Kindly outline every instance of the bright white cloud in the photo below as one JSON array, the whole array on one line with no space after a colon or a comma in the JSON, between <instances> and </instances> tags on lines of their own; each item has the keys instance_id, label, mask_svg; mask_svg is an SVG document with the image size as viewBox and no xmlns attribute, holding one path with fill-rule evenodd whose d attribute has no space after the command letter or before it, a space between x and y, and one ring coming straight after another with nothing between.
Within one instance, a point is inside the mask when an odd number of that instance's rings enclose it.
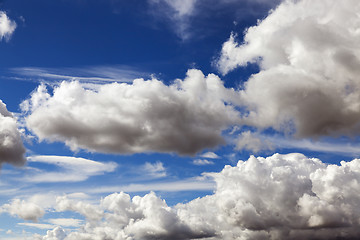
<instances>
[{"instance_id":1,"label":"bright white cloud","mask_svg":"<svg viewBox=\"0 0 360 240\"><path fill-rule=\"evenodd\" d=\"M57 226L55 226L50 224L36 223L18 223L18 225L23 226L36 228L43 229L47 229L45 230L51 229L55 229L53 228Z\"/></svg>"},{"instance_id":2,"label":"bright white cloud","mask_svg":"<svg viewBox=\"0 0 360 240\"><path fill-rule=\"evenodd\" d=\"M29 112L26 118L27 126L42 140L63 141L74 150L81 148L103 152L125 153L148 152L175 152L181 154L193 154L205 148L212 148L225 141L220 134L224 129L237 121L238 113L232 104L238 101L237 91L225 88L221 80L216 75L210 74L206 78L200 70L189 70L185 80L177 80L169 86L155 79L149 80L137 79L131 84L124 83L120 84L116 83L99 86L97 91L84 88L79 82L64 82L54 89L53 95L49 94L43 84L31 94L31 98L22 103L22 109Z\"/></svg>"},{"instance_id":3,"label":"bright white cloud","mask_svg":"<svg viewBox=\"0 0 360 240\"><path fill-rule=\"evenodd\" d=\"M221 55L217 63L220 71L225 74L239 66L245 66L249 63L257 63L260 67L260 72L252 76L245 84L242 99L249 112L244 120L245 124L262 128L272 127L278 130L293 133L299 137L316 137L326 135L357 135L360 131L359 127L360 113L359 107L360 97L359 71L360 61L360 22L359 18L360 2L356 0L343 1L331 0L292 0L285 1L256 26L251 27L247 30L242 44L237 43L233 34L223 46Z\"/></svg>"},{"instance_id":4,"label":"bright white cloud","mask_svg":"<svg viewBox=\"0 0 360 240\"><path fill-rule=\"evenodd\" d=\"M221 172L208 174L215 179L217 186L215 193L189 202L171 207L153 193L148 194L143 197L136 196L131 199L129 195L122 192L109 195L102 200L99 205L90 205L81 201L69 200L64 197L58 200L58 204L62 206L57 211L76 211L87 217L88 221L79 232L68 233L64 239L167 239L192 239L196 238L225 239L319 239L357 239L360 235L360 192L360 159L355 159L350 162L341 162L341 166L324 164L319 159L307 158L303 155L294 153L286 155L276 154L267 158L257 157L251 157L246 161L239 161L236 167L226 166ZM97 212L95 217L88 214Z\"/></svg>"},{"instance_id":5,"label":"bright white cloud","mask_svg":"<svg viewBox=\"0 0 360 240\"><path fill-rule=\"evenodd\" d=\"M10 39L11 35L12 35L16 28L16 23L8 18L8 17L5 12L1 11L0 12L0 42L3 38L6 40Z\"/></svg>"},{"instance_id":6,"label":"bright white cloud","mask_svg":"<svg viewBox=\"0 0 360 240\"><path fill-rule=\"evenodd\" d=\"M53 172L49 171L44 172L37 170L33 175L26 177L26 181L37 182L68 182L83 181L87 179L92 176L101 175L108 172L113 172L117 168L117 164L113 162L106 162L108 163L98 162L82 158L71 157L65 156L31 156L27 158L29 163L44 163L58 166L61 169Z\"/></svg>"},{"instance_id":7,"label":"bright white cloud","mask_svg":"<svg viewBox=\"0 0 360 240\"><path fill-rule=\"evenodd\" d=\"M12 114L8 111L5 104L0 100L0 166L4 163L9 163L18 166L24 165L26 161L24 157L25 151L19 130L18 130L16 121Z\"/></svg>"},{"instance_id":8,"label":"bright white cloud","mask_svg":"<svg viewBox=\"0 0 360 240\"><path fill-rule=\"evenodd\" d=\"M216 153L212 152L208 152L201 154L200 157L213 159L217 159L220 158Z\"/></svg>"}]
</instances>

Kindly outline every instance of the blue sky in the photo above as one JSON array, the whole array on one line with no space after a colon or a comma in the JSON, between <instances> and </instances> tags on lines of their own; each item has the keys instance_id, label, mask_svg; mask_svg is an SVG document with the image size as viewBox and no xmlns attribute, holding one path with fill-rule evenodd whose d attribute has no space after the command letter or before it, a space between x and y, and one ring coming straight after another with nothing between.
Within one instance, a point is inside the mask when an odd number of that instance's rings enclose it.
<instances>
[{"instance_id":1,"label":"blue sky","mask_svg":"<svg viewBox=\"0 0 360 240\"><path fill-rule=\"evenodd\" d=\"M360 23L358 16L360 5L357 1L311 0L290 1L266 0L144 0L136 1L106 0L46 1L0 0L0 200L0 239L7 239L248 239L338 239L359 238L360 166L359 154L360 88L358 75L360 60Z\"/></svg>"}]
</instances>

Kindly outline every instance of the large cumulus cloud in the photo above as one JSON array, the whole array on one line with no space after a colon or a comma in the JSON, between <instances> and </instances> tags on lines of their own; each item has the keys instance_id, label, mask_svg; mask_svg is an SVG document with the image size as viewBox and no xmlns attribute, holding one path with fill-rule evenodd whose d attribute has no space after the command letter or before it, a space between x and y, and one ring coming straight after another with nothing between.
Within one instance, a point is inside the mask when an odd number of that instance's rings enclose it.
<instances>
[{"instance_id":1,"label":"large cumulus cloud","mask_svg":"<svg viewBox=\"0 0 360 240\"><path fill-rule=\"evenodd\" d=\"M248 110L248 115L245 119L248 125L264 128L271 127L289 133L295 133L299 137L315 137L327 135L357 135L360 131L359 125L360 115L360 81L359 77L360 65L360 20L358 14L360 10L360 2L356 0L341 1L333 0L290 0L285 1L256 26L249 28L245 33L244 42L240 44L236 42L236 36L233 34L228 41L224 43L220 57L217 63L219 70L224 74L238 67L245 66L249 63L257 63L260 67L260 72L252 76L245 84L242 98Z\"/></svg>"},{"instance_id":2,"label":"large cumulus cloud","mask_svg":"<svg viewBox=\"0 0 360 240\"><path fill-rule=\"evenodd\" d=\"M8 111L5 104L0 100L0 167L4 163L9 163L14 165L19 166L23 165L26 161L24 157L25 151L19 130L18 130L16 121L12 114Z\"/></svg>"},{"instance_id":3,"label":"large cumulus cloud","mask_svg":"<svg viewBox=\"0 0 360 240\"><path fill-rule=\"evenodd\" d=\"M22 103L22 107L28 114L26 121L28 127L42 140L63 141L73 149L83 148L103 152L125 153L148 152L154 151L163 152L175 152L181 154L193 154L205 148L212 148L224 142L221 133L223 129L236 122L238 114L231 103L238 101L237 92L232 89L225 88L221 80L215 75L211 74L206 77L198 70L189 70L185 80L177 80L169 86L156 79L149 80L137 79L131 84L123 83L116 83L99 86L97 90L86 89L78 82L64 82L59 86L55 88L53 94L49 94L43 84L36 91L32 93L31 98Z\"/></svg>"},{"instance_id":4,"label":"large cumulus cloud","mask_svg":"<svg viewBox=\"0 0 360 240\"><path fill-rule=\"evenodd\" d=\"M332 165L326 164L315 158L308 158L301 154L294 153L286 155L277 154L266 158L252 156L246 161L239 161L236 166L226 166L220 173L210 173L217 183L215 194L199 198L185 204L179 204L170 208L163 199L151 192L143 197L137 196L132 198L126 193L114 193L102 199L99 205L93 205L79 201L69 199L65 196L57 198L57 211L74 211L84 215L87 219L87 223L77 231L71 232L59 239L117 239L268 239L356 239L360 237L360 195L359 191L360 181L360 159L355 159L350 162L341 162L341 165ZM53 235L53 230L48 232Z\"/></svg>"}]
</instances>

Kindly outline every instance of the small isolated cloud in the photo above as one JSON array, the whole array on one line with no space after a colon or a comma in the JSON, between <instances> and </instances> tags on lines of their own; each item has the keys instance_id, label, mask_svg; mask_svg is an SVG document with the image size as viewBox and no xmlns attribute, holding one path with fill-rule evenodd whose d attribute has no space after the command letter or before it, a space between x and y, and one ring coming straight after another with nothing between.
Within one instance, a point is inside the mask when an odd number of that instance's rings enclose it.
<instances>
[{"instance_id":1,"label":"small isolated cloud","mask_svg":"<svg viewBox=\"0 0 360 240\"><path fill-rule=\"evenodd\" d=\"M217 159L220 158L216 153L212 152L208 152L201 154L200 157L213 159Z\"/></svg>"},{"instance_id":2,"label":"small isolated cloud","mask_svg":"<svg viewBox=\"0 0 360 240\"><path fill-rule=\"evenodd\" d=\"M75 211L87 217L87 222L82 226L80 231L75 230L66 234L62 239L166 239L275 239L283 240L288 239L317 239L322 240L349 239L358 239L360 235L360 195L359 191L360 183L360 160L356 159L336 165L326 164L315 158L308 158L301 154L294 153L286 155L276 154L266 158L252 156L246 161L239 161L235 167L227 166L220 172L207 174L215 179L217 186L214 194L199 198L187 203L169 207L165 201L152 192L142 197L136 196L132 198L123 192L111 194L101 200L98 206L76 200L70 200L65 196L58 199L57 211Z\"/></svg>"},{"instance_id":3,"label":"small isolated cloud","mask_svg":"<svg viewBox=\"0 0 360 240\"><path fill-rule=\"evenodd\" d=\"M117 164L113 162L102 163L82 158L71 157L65 156L31 156L27 158L29 163L42 163L54 165L58 166L61 169L53 172L51 171L42 172L42 170L39 174L37 170L32 176L26 177L26 181L37 182L68 182L83 181L87 179L92 176L101 175L107 172L113 172L117 168Z\"/></svg>"},{"instance_id":4,"label":"small isolated cloud","mask_svg":"<svg viewBox=\"0 0 360 240\"><path fill-rule=\"evenodd\" d=\"M240 150L246 150L250 151L254 153L257 153L264 150L273 150L274 146L272 142L267 139L262 137L260 134L254 133L250 131L244 131L239 135L235 141L235 149Z\"/></svg>"},{"instance_id":5,"label":"small isolated cloud","mask_svg":"<svg viewBox=\"0 0 360 240\"><path fill-rule=\"evenodd\" d=\"M244 85L244 89L241 94L244 105L249 112L244 119L244 124L261 128L271 128L301 137L337 136L341 135L352 136L360 134L360 110L359 106L360 98L359 69L360 63L360 41L359 20L360 2L356 0L341 1L333 0L292 0L285 1L255 26L248 28L245 34L243 43L238 43L234 34L223 45L221 55L217 63L219 71L225 74L238 67L244 67L250 63L257 63L260 67L260 72L252 76Z\"/></svg>"},{"instance_id":6,"label":"small isolated cloud","mask_svg":"<svg viewBox=\"0 0 360 240\"><path fill-rule=\"evenodd\" d=\"M45 213L44 209L35 203L28 201L17 199L13 199L9 204L5 204L0 207L0 212L4 212L8 213L13 216L16 216L25 220L30 220L35 222L45 214Z\"/></svg>"},{"instance_id":7,"label":"small isolated cloud","mask_svg":"<svg viewBox=\"0 0 360 240\"><path fill-rule=\"evenodd\" d=\"M167 175L165 167L164 167L162 162L158 162L151 164L153 163L146 162L143 168L145 174L150 176L154 178L159 178L164 177Z\"/></svg>"},{"instance_id":8,"label":"small isolated cloud","mask_svg":"<svg viewBox=\"0 0 360 240\"><path fill-rule=\"evenodd\" d=\"M215 162L204 159L194 159L192 163L195 165L201 166L206 165L213 165L214 163Z\"/></svg>"},{"instance_id":9,"label":"small isolated cloud","mask_svg":"<svg viewBox=\"0 0 360 240\"><path fill-rule=\"evenodd\" d=\"M0 42L2 39L9 40L16 28L16 23L8 18L8 17L5 12L1 11L0 12Z\"/></svg>"},{"instance_id":10,"label":"small isolated cloud","mask_svg":"<svg viewBox=\"0 0 360 240\"><path fill-rule=\"evenodd\" d=\"M4 163L8 163L12 164L16 166L21 166L25 164L26 160L24 156L26 149L24 148L20 133L18 129L16 120L13 116L7 109L5 104L0 100L0 167Z\"/></svg>"},{"instance_id":11,"label":"small isolated cloud","mask_svg":"<svg viewBox=\"0 0 360 240\"><path fill-rule=\"evenodd\" d=\"M79 82L62 82L59 87L55 87L52 96L42 84L38 89L32 93L30 98L22 103L22 109L27 112L26 123L27 127L38 136L40 140L63 141L72 149L87 149L93 151L118 153L161 152L174 152L180 154L192 155L206 148L212 148L224 142L221 131L237 121L238 114L232 103L238 102L237 91L225 88L220 78L212 74L205 76L200 70L188 70L185 80L177 80L169 86L156 79L147 80L137 79L131 84L123 83L114 83L99 86L98 90L85 89Z\"/></svg>"},{"instance_id":12,"label":"small isolated cloud","mask_svg":"<svg viewBox=\"0 0 360 240\"><path fill-rule=\"evenodd\" d=\"M190 21L190 17L194 15L195 11L195 7L198 0L148 0L152 8L156 9L156 14L162 16L171 19L172 23L172 27L180 38L184 40L188 39L191 35L188 30Z\"/></svg>"}]
</instances>

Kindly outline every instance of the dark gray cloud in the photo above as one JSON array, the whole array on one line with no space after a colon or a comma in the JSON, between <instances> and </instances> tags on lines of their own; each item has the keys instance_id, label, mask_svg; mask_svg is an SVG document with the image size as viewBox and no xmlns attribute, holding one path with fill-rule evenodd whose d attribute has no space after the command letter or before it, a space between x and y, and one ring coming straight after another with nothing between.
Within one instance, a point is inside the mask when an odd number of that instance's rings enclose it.
<instances>
[{"instance_id":1,"label":"dark gray cloud","mask_svg":"<svg viewBox=\"0 0 360 240\"><path fill-rule=\"evenodd\" d=\"M134 80L132 84L124 83L120 84L116 83L98 86L97 90L86 89L78 82L64 82L56 88L51 96L43 84L32 94L30 99L22 103L23 110L28 112L26 119L27 127L33 131L41 140L46 139L53 141L63 141L74 150L80 148L103 152L124 153L149 152L173 152L181 154L193 154L206 148L212 148L225 142L220 133L230 125L235 123L238 113L230 103L238 101L237 93L232 89L226 89L218 77L212 74L205 77L200 70L189 70L188 75L185 80L176 80L172 85L168 86L155 79L145 81L141 79Z\"/></svg>"},{"instance_id":2,"label":"dark gray cloud","mask_svg":"<svg viewBox=\"0 0 360 240\"><path fill-rule=\"evenodd\" d=\"M18 130L16 121L12 114L8 111L5 104L0 100L0 167L4 163L9 163L18 166L24 165L26 161L24 157L25 151L19 130Z\"/></svg>"}]
</instances>

